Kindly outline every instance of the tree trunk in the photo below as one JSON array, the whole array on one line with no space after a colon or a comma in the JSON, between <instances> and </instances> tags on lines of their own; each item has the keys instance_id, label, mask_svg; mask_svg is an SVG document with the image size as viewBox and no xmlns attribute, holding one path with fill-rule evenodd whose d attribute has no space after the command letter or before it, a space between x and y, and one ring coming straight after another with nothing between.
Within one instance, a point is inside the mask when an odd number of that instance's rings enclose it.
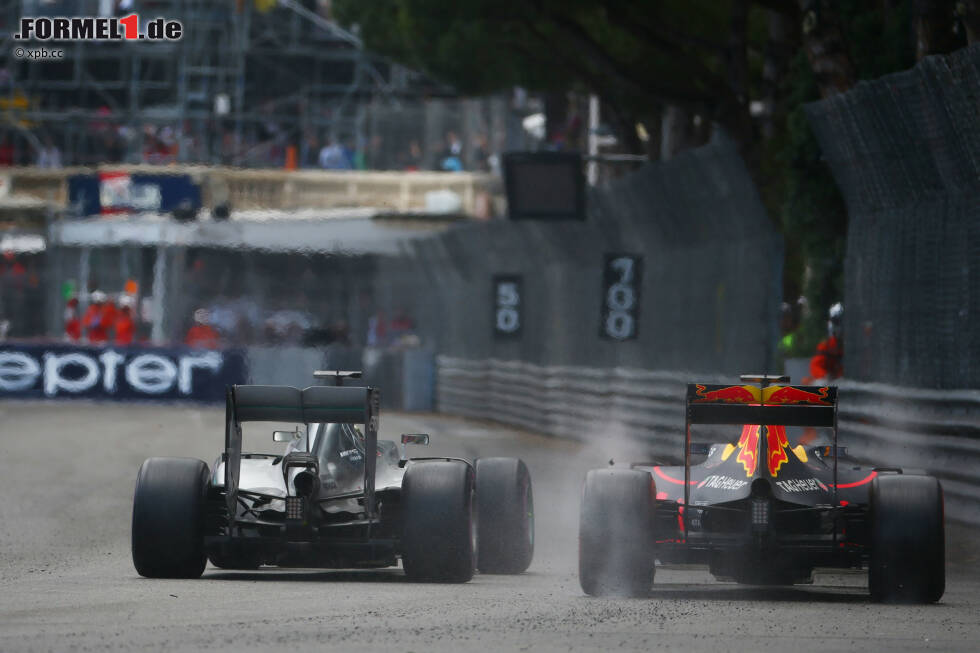
<instances>
[{"instance_id":1,"label":"tree trunk","mask_svg":"<svg viewBox=\"0 0 980 653\"><path fill-rule=\"evenodd\" d=\"M850 57L840 17L830 0L798 0L802 15L802 30L804 47L822 97L826 98L848 90L856 83L856 74L854 65Z\"/></svg>"},{"instance_id":2,"label":"tree trunk","mask_svg":"<svg viewBox=\"0 0 980 653\"><path fill-rule=\"evenodd\" d=\"M679 105L666 105L662 115L660 145L660 160L666 161L687 147L689 132L690 115Z\"/></svg>"},{"instance_id":3,"label":"tree trunk","mask_svg":"<svg viewBox=\"0 0 980 653\"><path fill-rule=\"evenodd\" d=\"M752 141L752 127L749 109L748 25L748 0L733 0L728 45L726 52L729 85L731 90L731 100L735 105L721 108L725 112L729 112L733 118L732 125L728 128L736 131L732 135L738 142L747 144Z\"/></svg>"},{"instance_id":4,"label":"tree trunk","mask_svg":"<svg viewBox=\"0 0 980 653\"><path fill-rule=\"evenodd\" d=\"M913 4L913 10L916 38L916 49L917 61L928 55L948 53L957 48L958 42L954 30L956 7L956 0L915 0Z\"/></svg>"},{"instance_id":5,"label":"tree trunk","mask_svg":"<svg viewBox=\"0 0 980 653\"><path fill-rule=\"evenodd\" d=\"M967 42L971 45L980 42L980 0L962 0L958 4L957 8L959 17L966 31Z\"/></svg>"},{"instance_id":6,"label":"tree trunk","mask_svg":"<svg viewBox=\"0 0 980 653\"><path fill-rule=\"evenodd\" d=\"M640 118L648 135L648 139L644 144L645 153L650 160L654 161L659 160L661 151L662 135L663 111L664 107L658 103L654 105Z\"/></svg>"},{"instance_id":7,"label":"tree trunk","mask_svg":"<svg viewBox=\"0 0 980 653\"><path fill-rule=\"evenodd\" d=\"M731 88L739 103L747 103L748 71L747 49L748 9L748 0L733 0L732 7L730 30L727 50L728 76Z\"/></svg>"},{"instance_id":8,"label":"tree trunk","mask_svg":"<svg viewBox=\"0 0 980 653\"><path fill-rule=\"evenodd\" d=\"M768 40L766 46L762 73L763 87L763 109L762 130L764 139L768 140L772 137L786 112L785 99L780 91L798 42L797 23L792 17L780 12L768 11Z\"/></svg>"}]
</instances>

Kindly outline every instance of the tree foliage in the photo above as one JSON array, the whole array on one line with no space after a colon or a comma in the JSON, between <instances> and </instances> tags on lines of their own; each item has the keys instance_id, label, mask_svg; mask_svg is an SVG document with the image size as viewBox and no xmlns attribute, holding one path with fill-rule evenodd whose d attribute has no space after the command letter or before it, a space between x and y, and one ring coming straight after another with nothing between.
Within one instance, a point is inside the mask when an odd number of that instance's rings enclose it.
<instances>
[{"instance_id":1,"label":"tree foliage","mask_svg":"<svg viewBox=\"0 0 980 653\"><path fill-rule=\"evenodd\" d=\"M846 210L803 112L803 104L849 89L855 82L910 67L918 57L959 47L980 35L980 0L453 0L333 0L340 22L358 25L368 47L450 83L463 93L475 94L501 91L516 85L543 92L576 90L598 94L622 142L639 151L642 146L634 133L639 122L658 134L665 106L722 126L739 143L771 215L778 221L788 245L784 293L788 300L804 293L812 308L800 344L808 349L822 333L828 305L841 299ZM767 109L754 117L749 112L751 101L758 100Z\"/></svg>"},{"instance_id":2,"label":"tree foliage","mask_svg":"<svg viewBox=\"0 0 980 653\"><path fill-rule=\"evenodd\" d=\"M780 93L785 99L786 110L774 137L760 144L763 175L761 185L771 212L778 217L785 240L787 253L784 295L788 300L801 295L807 298L810 311L804 318L800 334L796 341L796 354L811 352L819 339L825 336L827 310L832 303L843 300L843 262L847 221L843 199L822 156L819 146L804 114L803 104L818 100L826 94L815 73L812 61L801 48L782 81ZM915 62L911 7L908 1L892 3L888 11L872 6L865 0L838 0L835 4L841 40L854 75L853 83L911 67Z\"/></svg>"},{"instance_id":3,"label":"tree foliage","mask_svg":"<svg viewBox=\"0 0 980 653\"><path fill-rule=\"evenodd\" d=\"M359 25L368 48L423 70L450 83L464 93L495 92L518 84L533 90L579 90L597 93L626 126L645 120L657 125L664 104L679 105L723 125L738 138L748 123L748 49L762 49L766 36L761 30L731 29L741 21L747 23L750 4L747 0L673 0L634 2L623 0L461 0L450 3L433 0L338 0L334 6L341 22Z\"/></svg>"}]
</instances>

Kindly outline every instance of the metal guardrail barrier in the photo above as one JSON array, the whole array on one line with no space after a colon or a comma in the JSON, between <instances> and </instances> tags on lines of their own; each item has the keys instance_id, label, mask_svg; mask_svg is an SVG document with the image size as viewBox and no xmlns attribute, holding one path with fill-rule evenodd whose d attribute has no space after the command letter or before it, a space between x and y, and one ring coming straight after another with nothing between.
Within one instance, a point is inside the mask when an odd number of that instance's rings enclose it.
<instances>
[{"instance_id":1,"label":"metal guardrail barrier","mask_svg":"<svg viewBox=\"0 0 980 653\"><path fill-rule=\"evenodd\" d=\"M881 462L916 469L924 469L942 480L946 501L946 513L956 519L980 525L980 390L925 390L869 383L840 382L839 425L842 441L854 447L858 455Z\"/></svg>"},{"instance_id":2,"label":"metal guardrail barrier","mask_svg":"<svg viewBox=\"0 0 980 653\"><path fill-rule=\"evenodd\" d=\"M441 412L494 420L561 437L581 440L615 429L629 438L650 443L654 455L669 459L682 454L685 382L691 378L707 381L726 381L699 374L619 368L601 369L584 367L542 366L514 361L474 360L441 356L437 360L437 409ZM856 457L880 463L927 471L943 481L947 513L952 519L980 525L980 390L938 391L843 381L837 384L840 388L839 425L842 443L850 447Z\"/></svg>"},{"instance_id":3,"label":"metal guardrail barrier","mask_svg":"<svg viewBox=\"0 0 980 653\"><path fill-rule=\"evenodd\" d=\"M76 167L53 169L14 166L2 172L10 178L10 192L19 196L34 198L64 207L68 201L68 178L74 175L88 175L111 171L115 172L190 175L202 185L204 207L211 207L220 201L227 201L234 210L289 210L301 208L371 207L400 212L425 211L427 192L449 190L459 196L464 214L485 217L502 208L502 184L498 178L488 173L404 172L378 171L258 170L221 167L185 166L112 165L98 168Z\"/></svg>"}]
</instances>

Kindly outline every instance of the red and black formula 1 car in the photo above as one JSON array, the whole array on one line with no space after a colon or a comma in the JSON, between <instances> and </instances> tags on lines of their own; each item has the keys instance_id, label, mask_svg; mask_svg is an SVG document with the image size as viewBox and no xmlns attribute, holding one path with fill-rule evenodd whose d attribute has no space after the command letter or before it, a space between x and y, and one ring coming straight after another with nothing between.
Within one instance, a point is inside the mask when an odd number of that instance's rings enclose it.
<instances>
[{"instance_id":1,"label":"red and black formula 1 car","mask_svg":"<svg viewBox=\"0 0 980 653\"><path fill-rule=\"evenodd\" d=\"M205 462L189 458L150 458L143 463L137 477L132 518L132 557L139 575L157 578L198 577L208 562L225 569L255 569L263 565L321 568L377 568L401 564L410 579L466 583L477 569L484 573L515 574L525 571L533 556L533 503L530 477L526 465L516 458L481 458L474 462L451 457L407 458L394 442L378 439L380 395L376 387L340 387L345 377L360 376L359 372L315 372L315 377L335 379L336 386L313 386L302 390L287 386L236 385L228 388L224 448L210 472ZM286 443L285 450L277 454L243 452L243 424L250 422L285 422L303 425L293 430L273 431L273 441ZM402 444L428 445L428 434L403 434Z\"/></svg>"},{"instance_id":2,"label":"red and black formula 1 car","mask_svg":"<svg viewBox=\"0 0 980 653\"><path fill-rule=\"evenodd\" d=\"M581 586L587 594L647 595L655 574L655 558L664 563L706 564L716 578L751 584L787 584L811 582L814 567L867 569L871 596L878 601L936 602L945 590L945 551L943 493L937 478L896 468L862 466L837 445L837 387L787 386L788 377L744 375L736 386L690 384L687 391L685 464L679 467L637 462L629 468L592 469L586 477L581 508L579 573ZM708 445L691 444L691 430L693 425L738 425L741 431L737 440ZM818 446L791 445L791 438L805 428L809 437L822 430L828 433L830 444ZM705 457L702 463L691 465L692 455Z\"/></svg>"}]
</instances>

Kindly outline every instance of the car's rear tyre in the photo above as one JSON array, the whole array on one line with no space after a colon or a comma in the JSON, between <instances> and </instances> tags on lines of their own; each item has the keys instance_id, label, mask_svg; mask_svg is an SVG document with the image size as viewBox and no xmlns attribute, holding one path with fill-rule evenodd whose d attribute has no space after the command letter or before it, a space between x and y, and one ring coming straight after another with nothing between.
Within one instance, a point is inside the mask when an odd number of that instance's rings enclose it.
<instances>
[{"instance_id":1,"label":"car's rear tyre","mask_svg":"<svg viewBox=\"0 0 980 653\"><path fill-rule=\"evenodd\" d=\"M133 504L131 539L134 566L140 575L152 578L192 578L201 576L206 565L203 537L206 495L209 476L208 467L203 461L186 458L150 458L143 463L138 473Z\"/></svg>"},{"instance_id":2,"label":"car's rear tyre","mask_svg":"<svg viewBox=\"0 0 980 653\"><path fill-rule=\"evenodd\" d=\"M877 476L872 482L870 491L871 555L869 570L869 590L874 601L892 602L931 603L939 600L945 591L945 545L943 495L939 481L931 476L889 475Z\"/></svg>"},{"instance_id":3,"label":"car's rear tyre","mask_svg":"<svg viewBox=\"0 0 980 653\"><path fill-rule=\"evenodd\" d=\"M404 476L401 495L403 524L401 546L402 562L406 575L413 580L448 582L467 582L473 577L475 557L475 518L473 506L474 482L472 467L462 462L450 461L430 461L410 464Z\"/></svg>"},{"instance_id":4,"label":"car's rear tyre","mask_svg":"<svg viewBox=\"0 0 980 653\"><path fill-rule=\"evenodd\" d=\"M654 506L652 497L655 492L653 480L649 473L634 470L612 469L600 469L588 472L585 482L581 508L579 539L579 576L582 589L588 595L644 596L648 594L654 578L654 565L652 527Z\"/></svg>"},{"instance_id":5,"label":"car's rear tyre","mask_svg":"<svg viewBox=\"0 0 980 653\"><path fill-rule=\"evenodd\" d=\"M477 567L483 574L519 574L527 569L533 557L534 537L533 496L530 475L524 462L515 458L482 458L475 461L477 522L478 526L477 537L478 548Z\"/></svg>"}]
</instances>

